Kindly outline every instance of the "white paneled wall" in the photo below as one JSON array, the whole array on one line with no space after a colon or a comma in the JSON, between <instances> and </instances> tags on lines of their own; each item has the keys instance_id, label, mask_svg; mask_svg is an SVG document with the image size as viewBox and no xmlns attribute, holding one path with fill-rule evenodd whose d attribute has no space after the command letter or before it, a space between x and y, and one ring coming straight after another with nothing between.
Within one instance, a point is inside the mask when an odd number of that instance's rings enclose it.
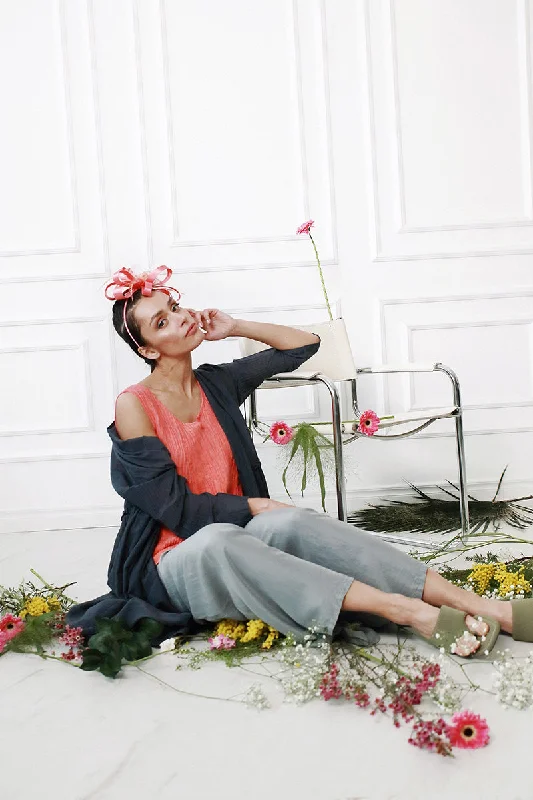
<instances>
[{"instance_id":1,"label":"white paneled wall","mask_svg":"<svg viewBox=\"0 0 533 800\"><path fill-rule=\"evenodd\" d=\"M531 150L531 10L529 0L229 0L19 0L0 0L0 459L0 531L115 524L121 506L109 483L109 425L117 392L145 375L145 365L114 335L102 289L110 273L124 264L140 270L167 263L189 306L218 306L238 317L299 325L327 319L310 241L294 233L300 222L312 217L331 297L345 318L356 358L361 365L385 361L440 360L457 370L463 387L469 481L474 490L488 491L508 462L509 494L529 487L533 472L528 455L533 437L532 336L533 306L533 216ZM453 426L442 421L413 440L387 444L358 442L349 461L348 488L351 505L359 505L371 497L400 495L404 479L429 484L455 478ZM444 375L361 379L361 404L383 412L445 404L451 395ZM313 389L266 392L259 404L264 417L292 421L324 418L328 398ZM238 342L204 343L195 354L195 364L239 357ZM259 446L273 495L283 497L274 445ZM311 492L305 503L318 505Z\"/></svg>"}]
</instances>

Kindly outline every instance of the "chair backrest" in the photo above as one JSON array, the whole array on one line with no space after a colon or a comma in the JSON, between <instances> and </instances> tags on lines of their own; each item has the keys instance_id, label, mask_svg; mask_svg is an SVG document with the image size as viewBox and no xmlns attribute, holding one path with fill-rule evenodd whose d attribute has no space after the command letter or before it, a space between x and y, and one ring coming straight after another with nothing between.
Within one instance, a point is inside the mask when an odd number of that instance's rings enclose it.
<instances>
[{"instance_id":1,"label":"chair backrest","mask_svg":"<svg viewBox=\"0 0 533 800\"><path fill-rule=\"evenodd\" d=\"M356 375L356 369L347 334L344 319L334 319L336 320L306 325L296 325L295 328L318 334L321 339L321 345L317 353L302 365L301 369L305 372L311 371L323 373L332 380L336 381L354 379ZM268 345L249 339L240 339L242 355L249 355L267 349ZM299 370L295 370L293 374L297 375Z\"/></svg>"}]
</instances>

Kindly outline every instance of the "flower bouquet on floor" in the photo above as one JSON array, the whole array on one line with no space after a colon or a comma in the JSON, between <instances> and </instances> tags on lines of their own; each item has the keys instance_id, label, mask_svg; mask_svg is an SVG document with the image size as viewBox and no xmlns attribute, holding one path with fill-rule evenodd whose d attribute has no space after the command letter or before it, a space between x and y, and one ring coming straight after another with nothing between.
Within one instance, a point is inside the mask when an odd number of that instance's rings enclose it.
<instances>
[{"instance_id":1,"label":"flower bouquet on floor","mask_svg":"<svg viewBox=\"0 0 533 800\"><path fill-rule=\"evenodd\" d=\"M299 642L290 633L286 636L258 618L241 622L224 618L200 633L167 639L154 651L151 645L154 635L160 635L161 624L147 617L133 630L120 620L97 619L96 632L85 641L82 630L65 625L65 613L76 601L64 594L69 585L53 586L31 570L44 586L39 587L25 580L16 588L0 587L0 656L17 657L21 652L60 662L66 667L99 672L107 678L115 678L125 669L133 669L180 695L241 704L258 709L270 709L270 690L276 686L282 701L299 705L319 699L334 704L343 703L377 718L388 719L395 728L404 728L409 745L443 756L453 756L457 751L486 747L491 739L488 721L463 705L473 692L484 691L513 712L533 707L533 654L519 657L508 652L497 653L491 690L476 684L466 672L469 662L444 653L425 656L399 636L396 642L362 644L344 636L333 637L314 624ZM229 697L192 692L148 669L150 660L175 658L175 672L217 662L243 670L244 676L255 675L257 681ZM522 596L532 592L520 565L516 574L510 571L511 564L476 563L469 578L474 592L486 597L493 579L497 582L499 596L509 596L507 589L521 581ZM462 674L457 680L447 668L458 664ZM272 435L285 439L289 431L277 429ZM531 573L530 563L524 568L527 575Z\"/></svg>"}]
</instances>

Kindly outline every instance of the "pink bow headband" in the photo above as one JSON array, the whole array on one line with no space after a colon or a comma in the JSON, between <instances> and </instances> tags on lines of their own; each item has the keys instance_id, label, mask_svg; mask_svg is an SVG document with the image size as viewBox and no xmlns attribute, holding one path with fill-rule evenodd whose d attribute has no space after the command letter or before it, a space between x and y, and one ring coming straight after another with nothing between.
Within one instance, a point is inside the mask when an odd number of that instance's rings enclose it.
<instances>
[{"instance_id":1,"label":"pink bow headband","mask_svg":"<svg viewBox=\"0 0 533 800\"><path fill-rule=\"evenodd\" d=\"M176 292L178 302L182 294L173 287L163 285L168 281L172 274L172 270L163 265L147 273L136 275L128 268L123 267L113 275L111 280L104 289L106 298L113 301L124 300L123 311L123 318L124 326L128 334L137 347L141 346L132 335L127 324L126 317L127 302L137 290L141 290L143 296L150 296L154 290L161 290L170 295L171 291Z\"/></svg>"}]
</instances>

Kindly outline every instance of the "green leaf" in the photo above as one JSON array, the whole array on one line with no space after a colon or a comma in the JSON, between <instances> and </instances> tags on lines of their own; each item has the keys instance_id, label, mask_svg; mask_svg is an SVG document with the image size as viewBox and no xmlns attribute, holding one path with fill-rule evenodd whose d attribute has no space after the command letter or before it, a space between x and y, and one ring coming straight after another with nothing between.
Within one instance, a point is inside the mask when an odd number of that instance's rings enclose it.
<instances>
[{"instance_id":1,"label":"green leaf","mask_svg":"<svg viewBox=\"0 0 533 800\"><path fill-rule=\"evenodd\" d=\"M104 659L100 666L100 670L102 674L106 677L114 678L118 675L121 670L122 663L122 659L120 655L110 655Z\"/></svg>"},{"instance_id":2,"label":"green leaf","mask_svg":"<svg viewBox=\"0 0 533 800\"><path fill-rule=\"evenodd\" d=\"M152 651L151 641L161 633L163 626L155 620L150 618L144 618L133 629L128 629L122 621L100 618L95 623L96 633L90 637L85 648L82 653L82 663L81 668L87 671L98 670L107 677L115 678L119 673L123 662L134 661L151 655Z\"/></svg>"},{"instance_id":3,"label":"green leaf","mask_svg":"<svg viewBox=\"0 0 533 800\"><path fill-rule=\"evenodd\" d=\"M302 443L303 455L303 467L301 485L301 494L303 498L305 489L307 485L307 464L309 456L309 441L306 435L304 434Z\"/></svg>"},{"instance_id":4,"label":"green leaf","mask_svg":"<svg viewBox=\"0 0 533 800\"><path fill-rule=\"evenodd\" d=\"M324 475L322 463L319 449L317 444L314 439L312 443L319 478L321 497L321 502L324 512L326 512L325 498L326 492Z\"/></svg>"},{"instance_id":5,"label":"green leaf","mask_svg":"<svg viewBox=\"0 0 533 800\"><path fill-rule=\"evenodd\" d=\"M295 455L298 448L299 443L297 433L296 433L293 439L292 444L291 452L287 464L284 469L282 475L282 481L286 491L287 495L292 499L289 491L287 486L286 479L287 471L289 467L291 462Z\"/></svg>"},{"instance_id":6,"label":"green leaf","mask_svg":"<svg viewBox=\"0 0 533 800\"><path fill-rule=\"evenodd\" d=\"M149 639L151 640L158 636L163 630L163 625L159 622L152 618L147 618L142 619L135 628L135 632L143 634Z\"/></svg>"},{"instance_id":7,"label":"green leaf","mask_svg":"<svg viewBox=\"0 0 533 800\"><path fill-rule=\"evenodd\" d=\"M91 648L84 648L82 652L82 663L80 666L81 669L85 671L90 671L98 669L103 659L103 654L98 650Z\"/></svg>"},{"instance_id":8,"label":"green leaf","mask_svg":"<svg viewBox=\"0 0 533 800\"><path fill-rule=\"evenodd\" d=\"M44 646L50 644L55 636L55 632L51 624L56 616L54 612L50 612L36 617L28 616L25 620L25 625L22 631L13 639L8 644L6 648L14 652L35 652L42 653Z\"/></svg>"},{"instance_id":9,"label":"green leaf","mask_svg":"<svg viewBox=\"0 0 533 800\"><path fill-rule=\"evenodd\" d=\"M366 508L355 513L352 518L358 527L371 531L388 532L408 531L414 533L451 533L461 529L460 506L458 496L444 489L440 489L454 499L448 500L434 498L411 483L407 482L416 494L412 501L395 501L385 504L372 504ZM533 510L512 499L507 501L497 500L490 501L478 500L469 494L470 533L472 534L492 528L497 529L504 523L515 529L525 529L533 523ZM448 481L452 488L456 486Z\"/></svg>"}]
</instances>

